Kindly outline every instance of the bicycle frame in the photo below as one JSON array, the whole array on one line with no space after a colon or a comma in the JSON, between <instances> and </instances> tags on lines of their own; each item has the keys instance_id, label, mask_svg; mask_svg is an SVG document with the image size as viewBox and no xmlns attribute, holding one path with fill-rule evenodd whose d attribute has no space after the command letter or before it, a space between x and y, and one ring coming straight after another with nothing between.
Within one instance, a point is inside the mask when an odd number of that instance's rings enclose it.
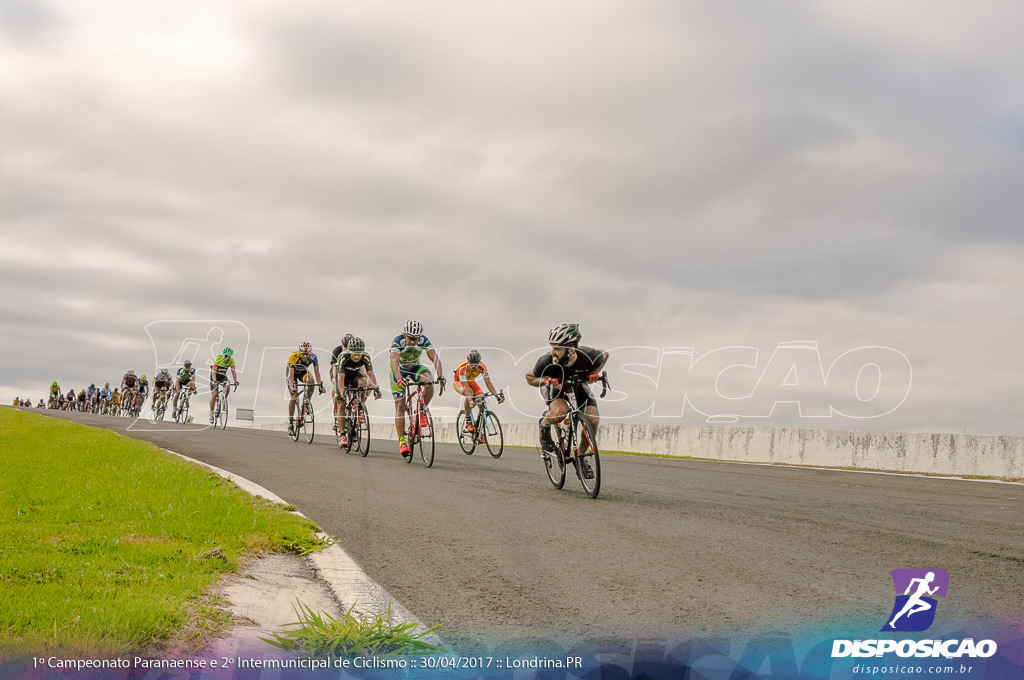
<instances>
[{"instance_id":1,"label":"bicycle frame","mask_svg":"<svg viewBox=\"0 0 1024 680\"><path fill-rule=\"evenodd\" d=\"M411 451L415 446L419 447L421 457L426 467L431 467L434 460L434 426L432 416L424 401L423 392L427 384L437 384L441 385L438 396L443 393L444 382L440 379L428 382L406 380L403 390L403 398L405 402L406 430L406 442ZM422 413L426 415L428 422L426 429L422 429L421 420ZM411 462L411 455L406 458L406 462Z\"/></svg>"},{"instance_id":2,"label":"bicycle frame","mask_svg":"<svg viewBox=\"0 0 1024 680\"><path fill-rule=\"evenodd\" d=\"M492 457L499 458L502 454L504 447L504 437L499 418L487 405L487 397L504 397L503 392L497 393L486 393L466 397L472 402L468 419L466 418L465 411L460 411L456 419L456 434L460 448L467 455L472 455L478 445L485 445ZM466 431L467 424L473 427L472 433Z\"/></svg>"},{"instance_id":3,"label":"bicycle frame","mask_svg":"<svg viewBox=\"0 0 1024 680\"><path fill-rule=\"evenodd\" d=\"M303 381L296 381L294 388L297 393L296 400L296 412L292 434L293 441L298 441L300 434L304 432L308 444L312 444L315 436L315 418L311 402L312 390L317 387L322 387L322 383L310 383Z\"/></svg>"},{"instance_id":4,"label":"bicycle frame","mask_svg":"<svg viewBox=\"0 0 1024 680\"><path fill-rule=\"evenodd\" d=\"M552 483L557 489L561 489L564 484L566 463L571 462L578 478L588 495L595 499L600 489L600 466L599 453L596 443L595 428L584 409L577 401L575 389L588 383L578 378L570 378L563 383L559 397L565 400L568 406L568 411L560 421L554 425L556 436L554 440L555 453L543 452L548 475ZM599 397L604 398L608 388L606 373L602 373L600 379L604 388ZM582 458L590 458L585 467ZM588 451L581 453L581 448L587 448Z\"/></svg>"}]
</instances>

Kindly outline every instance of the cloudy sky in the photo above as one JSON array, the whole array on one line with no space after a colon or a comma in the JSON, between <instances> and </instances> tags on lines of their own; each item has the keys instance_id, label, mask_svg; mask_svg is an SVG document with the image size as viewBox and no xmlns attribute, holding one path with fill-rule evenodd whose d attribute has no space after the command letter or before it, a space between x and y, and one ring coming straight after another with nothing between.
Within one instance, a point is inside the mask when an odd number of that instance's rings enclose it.
<instances>
[{"instance_id":1,"label":"cloudy sky","mask_svg":"<svg viewBox=\"0 0 1024 680\"><path fill-rule=\"evenodd\" d=\"M382 353L407 318L420 318L451 372L468 347L483 347L497 383L514 395L507 418L543 409L521 378L556 322L579 321L587 344L614 351L609 373L618 392L602 408L616 418L692 424L720 414L738 415L740 424L1024 435L1024 317L1021 307L1024 197L1023 5L992 1L620 2L360 2L0 0L0 398L41 397L52 379L75 389L168 362L192 338L233 345L244 358L239 399L266 417L280 413L284 356L303 339L327 351L351 331Z\"/></svg>"}]
</instances>

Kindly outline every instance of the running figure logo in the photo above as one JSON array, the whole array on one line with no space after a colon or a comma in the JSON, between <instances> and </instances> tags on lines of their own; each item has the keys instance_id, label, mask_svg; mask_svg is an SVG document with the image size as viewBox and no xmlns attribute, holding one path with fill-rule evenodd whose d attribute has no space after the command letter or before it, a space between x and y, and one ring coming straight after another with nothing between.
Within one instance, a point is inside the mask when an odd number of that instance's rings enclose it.
<instances>
[{"instance_id":1,"label":"running figure logo","mask_svg":"<svg viewBox=\"0 0 1024 680\"><path fill-rule=\"evenodd\" d=\"M894 606L888 621L881 631L919 632L928 629L934 621L937 605L936 597L946 597L949 581L949 574L943 569L895 569L890 572L897 592Z\"/></svg>"}]
</instances>

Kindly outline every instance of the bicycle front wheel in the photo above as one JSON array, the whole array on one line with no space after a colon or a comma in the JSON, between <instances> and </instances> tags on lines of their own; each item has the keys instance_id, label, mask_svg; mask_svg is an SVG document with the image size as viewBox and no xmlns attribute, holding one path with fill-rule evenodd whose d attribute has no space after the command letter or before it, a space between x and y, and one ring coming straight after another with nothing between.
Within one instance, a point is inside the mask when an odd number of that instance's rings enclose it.
<instances>
[{"instance_id":1,"label":"bicycle front wheel","mask_svg":"<svg viewBox=\"0 0 1024 680\"><path fill-rule=\"evenodd\" d=\"M499 420L494 413L488 411L485 418L485 422L481 424L484 429L485 443L489 453L495 458L499 458L503 452L503 431Z\"/></svg>"},{"instance_id":2,"label":"bicycle front wheel","mask_svg":"<svg viewBox=\"0 0 1024 680\"><path fill-rule=\"evenodd\" d=\"M457 416L456 425L457 435L460 447L465 454L470 455L474 452L476 446L475 433L466 432L465 429L467 419L464 411L460 411Z\"/></svg>"},{"instance_id":3,"label":"bicycle front wheel","mask_svg":"<svg viewBox=\"0 0 1024 680\"><path fill-rule=\"evenodd\" d=\"M303 413L303 434L308 444L312 444L315 433L314 428L315 422L313 409L310 401L306 398L303 402L304 415Z\"/></svg>"},{"instance_id":4,"label":"bicycle front wheel","mask_svg":"<svg viewBox=\"0 0 1024 680\"><path fill-rule=\"evenodd\" d=\"M219 412L217 415L217 419L215 426L221 429L226 429L228 417L228 397L225 395L219 399L218 408Z\"/></svg>"},{"instance_id":5,"label":"bicycle front wheel","mask_svg":"<svg viewBox=\"0 0 1024 680\"><path fill-rule=\"evenodd\" d=\"M585 491L591 498L596 498L600 490L601 480L601 472L600 459L593 425L586 416L580 416L574 425L575 431L575 449L573 453L578 476Z\"/></svg>"},{"instance_id":6,"label":"bicycle front wheel","mask_svg":"<svg viewBox=\"0 0 1024 680\"><path fill-rule=\"evenodd\" d=\"M357 449L364 458L368 455L370 443L370 427L368 415L364 406L360 404L355 411L356 415L356 424L353 429L358 440L357 445Z\"/></svg>"},{"instance_id":7,"label":"bicycle front wheel","mask_svg":"<svg viewBox=\"0 0 1024 680\"><path fill-rule=\"evenodd\" d=\"M556 489L562 489L564 485L566 473L565 466L565 458L559 452L565 449L561 428L555 427L556 436L555 443L556 451L550 452L542 449L542 459L544 463L546 472L551 482Z\"/></svg>"},{"instance_id":8,"label":"bicycle front wheel","mask_svg":"<svg viewBox=\"0 0 1024 680\"><path fill-rule=\"evenodd\" d=\"M429 409L424 408L423 412L427 417L427 426L420 429L418 444L421 457L426 467L430 468L434 462L435 444L433 419Z\"/></svg>"}]
</instances>

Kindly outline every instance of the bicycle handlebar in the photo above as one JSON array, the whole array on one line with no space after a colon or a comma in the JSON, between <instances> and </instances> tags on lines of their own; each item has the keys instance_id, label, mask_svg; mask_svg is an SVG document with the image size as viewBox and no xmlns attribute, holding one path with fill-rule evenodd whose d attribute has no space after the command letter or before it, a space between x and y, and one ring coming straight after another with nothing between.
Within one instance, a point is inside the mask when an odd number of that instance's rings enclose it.
<instances>
[{"instance_id":1,"label":"bicycle handlebar","mask_svg":"<svg viewBox=\"0 0 1024 680\"><path fill-rule=\"evenodd\" d=\"M559 382L560 389L568 388L591 384L588 376L586 377L572 375ZM604 398L609 387L609 383L607 379L607 372L602 370L599 379L602 385L602 391L599 398Z\"/></svg>"},{"instance_id":2,"label":"bicycle handlebar","mask_svg":"<svg viewBox=\"0 0 1024 680\"><path fill-rule=\"evenodd\" d=\"M404 380L403 394L408 395L410 388L422 387L427 385L440 384L439 396L443 395L445 385L446 381L443 377L439 377L437 380L424 382L417 380L416 381L408 380Z\"/></svg>"}]
</instances>

